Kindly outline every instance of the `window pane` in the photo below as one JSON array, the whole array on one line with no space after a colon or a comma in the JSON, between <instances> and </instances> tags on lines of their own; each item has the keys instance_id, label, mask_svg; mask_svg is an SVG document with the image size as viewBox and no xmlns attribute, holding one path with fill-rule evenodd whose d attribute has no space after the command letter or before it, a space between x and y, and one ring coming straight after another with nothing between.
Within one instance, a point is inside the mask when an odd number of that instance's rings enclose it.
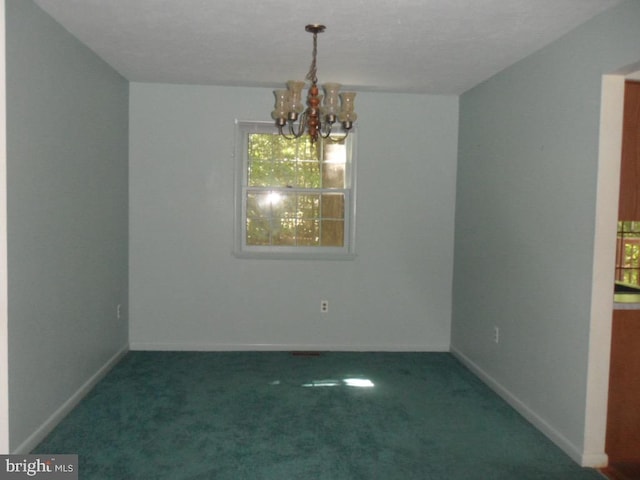
<instances>
[{"instance_id":1,"label":"window pane","mask_svg":"<svg viewBox=\"0 0 640 480\"><path fill-rule=\"evenodd\" d=\"M304 160L309 160L313 161L318 162L320 158L319 151L320 143L312 144L308 136L306 136L295 142L298 146L297 154L297 158Z\"/></svg>"},{"instance_id":2,"label":"window pane","mask_svg":"<svg viewBox=\"0 0 640 480\"><path fill-rule=\"evenodd\" d=\"M286 246L288 245L292 246L295 245L296 237L296 227L294 219L290 219L274 218L272 221L272 245Z\"/></svg>"},{"instance_id":3,"label":"window pane","mask_svg":"<svg viewBox=\"0 0 640 480\"><path fill-rule=\"evenodd\" d=\"M257 160L249 163L249 173L248 186L271 186L272 182L272 170L273 166L271 160Z\"/></svg>"},{"instance_id":4,"label":"window pane","mask_svg":"<svg viewBox=\"0 0 640 480\"><path fill-rule=\"evenodd\" d=\"M344 221L340 220L322 220L322 233L321 240L322 246L336 246L341 247L344 243Z\"/></svg>"},{"instance_id":5,"label":"window pane","mask_svg":"<svg viewBox=\"0 0 640 480\"><path fill-rule=\"evenodd\" d=\"M296 147L295 142L291 142L280 136L275 136L267 134L261 134L266 137L272 137L268 140L273 143L272 158L276 159L287 160L295 160L296 156Z\"/></svg>"},{"instance_id":6,"label":"window pane","mask_svg":"<svg viewBox=\"0 0 640 480\"><path fill-rule=\"evenodd\" d=\"M248 192L246 201L247 219L247 245L302 246L344 246L344 193L326 193L322 194L269 191L267 192Z\"/></svg>"},{"instance_id":7,"label":"window pane","mask_svg":"<svg viewBox=\"0 0 640 480\"><path fill-rule=\"evenodd\" d=\"M344 175L346 163L346 146L343 139L341 143L327 142L324 145L322 188L345 188L345 177Z\"/></svg>"},{"instance_id":8,"label":"window pane","mask_svg":"<svg viewBox=\"0 0 640 480\"><path fill-rule=\"evenodd\" d=\"M246 241L247 245L270 245L270 221L267 219L257 219L247 218L246 224L247 226Z\"/></svg>"},{"instance_id":9,"label":"window pane","mask_svg":"<svg viewBox=\"0 0 640 480\"><path fill-rule=\"evenodd\" d=\"M296 214L296 195L292 193L271 192L271 209L273 217L286 219L289 218L295 218Z\"/></svg>"},{"instance_id":10,"label":"window pane","mask_svg":"<svg viewBox=\"0 0 640 480\"><path fill-rule=\"evenodd\" d=\"M345 178L344 174L345 164L340 164L324 163L323 167L322 184L322 188L338 188L342 189L345 185Z\"/></svg>"},{"instance_id":11,"label":"window pane","mask_svg":"<svg viewBox=\"0 0 640 480\"><path fill-rule=\"evenodd\" d=\"M297 186L301 188L321 188L321 182L320 163L317 161L299 161L298 178Z\"/></svg>"},{"instance_id":12,"label":"window pane","mask_svg":"<svg viewBox=\"0 0 640 480\"><path fill-rule=\"evenodd\" d=\"M326 219L327 218L341 219L344 218L344 194L340 193L341 194L322 194L322 217Z\"/></svg>"},{"instance_id":13,"label":"window pane","mask_svg":"<svg viewBox=\"0 0 640 480\"><path fill-rule=\"evenodd\" d=\"M346 145L344 139L340 141L328 141L324 143L324 153L323 157L325 162L329 163L338 164L346 164Z\"/></svg>"},{"instance_id":14,"label":"window pane","mask_svg":"<svg viewBox=\"0 0 640 480\"><path fill-rule=\"evenodd\" d=\"M310 140L306 138L295 141L289 141L277 135L269 134L250 134L249 138L248 165L248 186L262 186L312 188L345 188L346 146L342 143L323 143L311 144ZM324 144L322 168L320 166L320 158L318 150Z\"/></svg>"},{"instance_id":15,"label":"window pane","mask_svg":"<svg viewBox=\"0 0 640 480\"><path fill-rule=\"evenodd\" d=\"M640 268L640 246L637 239L626 239L624 246L625 253L622 267Z\"/></svg>"},{"instance_id":16,"label":"window pane","mask_svg":"<svg viewBox=\"0 0 640 480\"><path fill-rule=\"evenodd\" d=\"M268 205L268 193L249 193L247 196L246 208L247 212L247 217L253 218L258 217L267 217L270 215ZM266 204L267 208L264 208Z\"/></svg>"},{"instance_id":17,"label":"window pane","mask_svg":"<svg viewBox=\"0 0 640 480\"><path fill-rule=\"evenodd\" d=\"M296 180L296 161L273 161L273 173L270 186L279 187L295 186Z\"/></svg>"},{"instance_id":18,"label":"window pane","mask_svg":"<svg viewBox=\"0 0 640 480\"><path fill-rule=\"evenodd\" d=\"M616 247L616 281L637 285L640 284L640 222L636 221L618 221L618 231Z\"/></svg>"},{"instance_id":19,"label":"window pane","mask_svg":"<svg viewBox=\"0 0 640 480\"><path fill-rule=\"evenodd\" d=\"M249 161L257 160L272 159L272 141L269 135L250 134L248 137L248 150L247 152Z\"/></svg>"},{"instance_id":20,"label":"window pane","mask_svg":"<svg viewBox=\"0 0 640 480\"><path fill-rule=\"evenodd\" d=\"M297 211L299 218L306 219L318 219L320 212L319 207L319 203L320 195L314 194L300 194L298 197L298 209Z\"/></svg>"},{"instance_id":21,"label":"window pane","mask_svg":"<svg viewBox=\"0 0 640 480\"><path fill-rule=\"evenodd\" d=\"M297 233L298 245L303 246L315 246L319 245L320 241L319 234L320 233L319 222L316 220L299 220Z\"/></svg>"}]
</instances>

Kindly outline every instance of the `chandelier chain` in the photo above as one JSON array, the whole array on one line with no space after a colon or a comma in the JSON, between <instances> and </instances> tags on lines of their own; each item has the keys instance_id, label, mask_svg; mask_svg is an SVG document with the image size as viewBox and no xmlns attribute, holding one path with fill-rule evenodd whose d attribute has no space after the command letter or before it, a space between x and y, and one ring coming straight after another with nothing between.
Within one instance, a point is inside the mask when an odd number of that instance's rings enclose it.
<instances>
[{"instance_id":1,"label":"chandelier chain","mask_svg":"<svg viewBox=\"0 0 640 480\"><path fill-rule=\"evenodd\" d=\"M317 34L315 31L313 34L313 41L312 62L309 71L306 77L306 79L310 81L314 84L316 84L318 80L317 77Z\"/></svg>"}]
</instances>

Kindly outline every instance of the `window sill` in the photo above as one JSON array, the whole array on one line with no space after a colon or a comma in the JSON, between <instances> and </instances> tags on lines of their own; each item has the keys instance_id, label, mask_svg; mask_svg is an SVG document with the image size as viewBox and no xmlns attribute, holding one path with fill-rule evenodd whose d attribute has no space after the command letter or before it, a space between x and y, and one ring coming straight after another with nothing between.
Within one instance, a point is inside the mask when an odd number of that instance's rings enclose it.
<instances>
[{"instance_id":1,"label":"window sill","mask_svg":"<svg viewBox=\"0 0 640 480\"><path fill-rule=\"evenodd\" d=\"M299 252L259 252L233 251L233 255L237 258L242 259L254 259L277 260L316 260L333 261L354 260L358 256L354 253L339 253L321 252L317 253Z\"/></svg>"}]
</instances>

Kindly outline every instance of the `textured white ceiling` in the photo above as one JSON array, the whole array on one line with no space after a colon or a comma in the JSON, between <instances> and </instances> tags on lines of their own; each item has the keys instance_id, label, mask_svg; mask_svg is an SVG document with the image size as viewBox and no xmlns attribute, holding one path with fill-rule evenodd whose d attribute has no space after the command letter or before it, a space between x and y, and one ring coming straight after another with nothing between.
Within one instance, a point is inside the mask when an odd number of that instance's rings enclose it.
<instances>
[{"instance_id":1,"label":"textured white ceiling","mask_svg":"<svg viewBox=\"0 0 640 480\"><path fill-rule=\"evenodd\" d=\"M293 0L34 0L37 4L130 81L219 85L262 86L277 87L290 78L303 79L311 61L312 36L303 29L307 23L321 23L327 26L326 32L319 35L318 75L320 83L335 81L356 89L441 94L459 94L554 40L590 18L623 0L325 0L321 2Z\"/></svg>"}]
</instances>

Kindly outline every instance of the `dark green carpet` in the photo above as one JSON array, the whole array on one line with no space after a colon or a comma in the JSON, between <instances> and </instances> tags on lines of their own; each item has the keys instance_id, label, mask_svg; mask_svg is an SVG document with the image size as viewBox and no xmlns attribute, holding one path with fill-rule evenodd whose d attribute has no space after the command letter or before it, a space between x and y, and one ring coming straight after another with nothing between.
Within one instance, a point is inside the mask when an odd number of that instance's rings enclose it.
<instances>
[{"instance_id":1,"label":"dark green carpet","mask_svg":"<svg viewBox=\"0 0 640 480\"><path fill-rule=\"evenodd\" d=\"M595 470L582 469L447 353L324 353L318 357L296 356L282 352L205 353L187 352L130 352L56 429L32 453L79 453L80 479L168 479L172 480L193 479L240 480L245 479L309 480L373 479L478 480L527 479L562 480L603 480ZM372 381L373 387L351 386L365 383Z\"/></svg>"}]
</instances>

